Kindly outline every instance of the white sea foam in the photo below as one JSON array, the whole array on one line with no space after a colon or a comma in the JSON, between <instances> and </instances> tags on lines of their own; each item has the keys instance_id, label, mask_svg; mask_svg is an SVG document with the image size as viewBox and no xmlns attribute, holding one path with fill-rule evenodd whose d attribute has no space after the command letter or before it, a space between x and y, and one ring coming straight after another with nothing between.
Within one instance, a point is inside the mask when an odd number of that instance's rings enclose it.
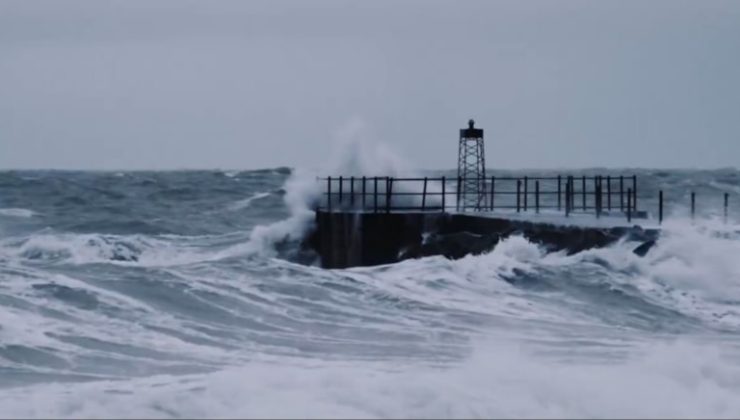
<instances>
[{"instance_id":1,"label":"white sea foam","mask_svg":"<svg viewBox=\"0 0 740 420\"><path fill-rule=\"evenodd\" d=\"M20 208L0 208L0 216L12 217L21 218L30 218L36 215L34 211L26 209Z\"/></svg>"},{"instance_id":2,"label":"white sea foam","mask_svg":"<svg viewBox=\"0 0 740 420\"><path fill-rule=\"evenodd\" d=\"M211 374L179 377L163 376L141 379L58 385L39 385L30 393L25 389L6 390L0 397L4 417L110 417L137 418L141 417L366 418L696 418L734 418L740 410L740 366L715 345L702 345L689 340L674 342L654 342L634 349L626 359L603 362L561 362L535 353L524 344L500 340L479 343L471 357L460 363L443 366L364 361L342 362L295 360L288 358L252 363Z\"/></svg>"},{"instance_id":3,"label":"white sea foam","mask_svg":"<svg viewBox=\"0 0 740 420\"><path fill-rule=\"evenodd\" d=\"M229 206L228 209L232 211L236 211L245 209L251 206L254 201L270 196L270 192L260 192L256 193L249 197L241 200L239 200Z\"/></svg>"}]
</instances>

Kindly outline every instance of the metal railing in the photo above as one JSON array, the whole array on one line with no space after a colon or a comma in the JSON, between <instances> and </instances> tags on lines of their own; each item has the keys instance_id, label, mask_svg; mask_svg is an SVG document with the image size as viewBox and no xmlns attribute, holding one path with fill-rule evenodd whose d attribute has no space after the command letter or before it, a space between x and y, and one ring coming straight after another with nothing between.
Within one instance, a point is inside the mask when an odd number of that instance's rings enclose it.
<instances>
[{"instance_id":1,"label":"metal railing","mask_svg":"<svg viewBox=\"0 0 740 420\"><path fill-rule=\"evenodd\" d=\"M316 178L325 185L322 197L316 208L322 211L356 211L378 213L403 212L465 212L469 211L488 212L505 211L520 213L560 212L567 217L573 214L590 214L596 217L617 215L630 221L634 218L647 218L649 212L638 210L638 203L649 202L651 207L656 206L658 223L662 223L664 219L664 195L662 190L658 191L657 207L654 196L638 195L638 179L636 175L603 176L599 175L560 175L532 177L492 176L484 180L478 179L485 189L483 202L474 206L466 205L465 194L460 187L465 180L454 177L387 177L347 176ZM723 193L723 211L724 221L728 219L729 193ZM690 214L692 218L696 215L696 194L691 191ZM477 195L478 191L468 193Z\"/></svg>"},{"instance_id":2,"label":"metal railing","mask_svg":"<svg viewBox=\"0 0 740 420\"><path fill-rule=\"evenodd\" d=\"M564 211L566 215L573 213L592 213L600 214L615 211L637 213L637 176L561 176L546 177L493 177L478 180L485 189L484 200L475 206L466 205L465 194L460 187L465 180L460 178L438 177L397 178L391 177L334 177L318 178L325 183L323 197L318 208L327 211L344 210L359 210L373 212L412 211L482 211L513 210L520 212L551 210ZM479 192L467 192L478 196Z\"/></svg>"}]
</instances>

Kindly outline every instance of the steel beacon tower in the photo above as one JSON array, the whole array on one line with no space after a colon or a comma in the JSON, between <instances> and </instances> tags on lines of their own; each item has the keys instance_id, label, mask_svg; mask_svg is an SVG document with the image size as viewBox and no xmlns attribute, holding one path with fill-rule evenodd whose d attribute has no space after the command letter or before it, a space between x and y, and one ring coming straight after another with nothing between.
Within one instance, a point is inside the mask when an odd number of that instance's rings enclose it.
<instances>
[{"instance_id":1,"label":"steel beacon tower","mask_svg":"<svg viewBox=\"0 0 740 420\"><path fill-rule=\"evenodd\" d=\"M468 128L460 130L458 162L458 174L457 211L466 211L467 209L482 210L485 206L486 186L484 141L483 140L483 129L475 128L473 118L468 121Z\"/></svg>"}]
</instances>

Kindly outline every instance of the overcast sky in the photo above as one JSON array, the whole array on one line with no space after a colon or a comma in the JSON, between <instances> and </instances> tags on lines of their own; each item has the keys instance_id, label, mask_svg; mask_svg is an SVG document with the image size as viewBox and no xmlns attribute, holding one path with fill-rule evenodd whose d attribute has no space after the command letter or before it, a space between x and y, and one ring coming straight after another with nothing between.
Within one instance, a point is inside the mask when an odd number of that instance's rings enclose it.
<instances>
[{"instance_id":1,"label":"overcast sky","mask_svg":"<svg viewBox=\"0 0 740 420\"><path fill-rule=\"evenodd\" d=\"M384 143L418 167L451 168L456 164L458 130L472 117L485 129L488 166L506 168L622 166L665 167L740 167L740 1L379 1L214 1L0 0L0 167L109 169L321 167L348 125L360 122L363 139Z\"/></svg>"}]
</instances>

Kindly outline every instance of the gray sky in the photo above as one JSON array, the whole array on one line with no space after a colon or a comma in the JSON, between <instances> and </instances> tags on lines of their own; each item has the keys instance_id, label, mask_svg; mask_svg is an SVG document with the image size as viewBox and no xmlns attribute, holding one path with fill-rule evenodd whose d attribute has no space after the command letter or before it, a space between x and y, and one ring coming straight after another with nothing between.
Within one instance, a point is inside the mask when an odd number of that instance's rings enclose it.
<instances>
[{"instance_id":1,"label":"gray sky","mask_svg":"<svg viewBox=\"0 0 740 420\"><path fill-rule=\"evenodd\" d=\"M347 125L362 121L363 137L385 143L418 167L450 168L455 166L458 129L472 116L485 131L489 167L511 168L605 166L696 167L740 166L740 1L379 1L168 1L164 0L16 1L0 0L0 167L113 169L154 168L259 168L279 166L321 167Z\"/></svg>"}]
</instances>

